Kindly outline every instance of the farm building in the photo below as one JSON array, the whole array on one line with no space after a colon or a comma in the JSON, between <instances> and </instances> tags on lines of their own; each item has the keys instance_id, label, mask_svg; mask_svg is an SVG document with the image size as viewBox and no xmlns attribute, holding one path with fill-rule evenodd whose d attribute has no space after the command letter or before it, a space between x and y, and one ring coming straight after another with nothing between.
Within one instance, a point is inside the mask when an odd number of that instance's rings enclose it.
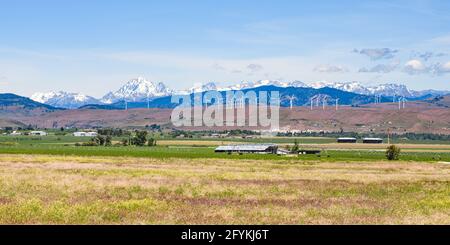
<instances>
[{"instance_id":1,"label":"farm building","mask_svg":"<svg viewBox=\"0 0 450 245\"><path fill-rule=\"evenodd\" d=\"M214 150L217 153L244 153L265 154L277 154L278 148L278 146L274 144L248 144L244 145L236 145L220 146Z\"/></svg>"},{"instance_id":2,"label":"farm building","mask_svg":"<svg viewBox=\"0 0 450 245\"><path fill-rule=\"evenodd\" d=\"M30 135L35 136L47 136L47 133L43 131L32 131L31 130Z\"/></svg>"},{"instance_id":3,"label":"farm building","mask_svg":"<svg viewBox=\"0 0 450 245\"><path fill-rule=\"evenodd\" d=\"M96 132L75 132L74 131L73 136L78 137L94 137L98 135Z\"/></svg>"},{"instance_id":4,"label":"farm building","mask_svg":"<svg viewBox=\"0 0 450 245\"><path fill-rule=\"evenodd\" d=\"M363 143L368 144L381 144L383 143L383 139L379 138L364 138L363 141Z\"/></svg>"},{"instance_id":5,"label":"farm building","mask_svg":"<svg viewBox=\"0 0 450 245\"><path fill-rule=\"evenodd\" d=\"M9 135L14 136L18 136L23 134L20 132L14 131Z\"/></svg>"},{"instance_id":6,"label":"farm building","mask_svg":"<svg viewBox=\"0 0 450 245\"><path fill-rule=\"evenodd\" d=\"M301 155L314 155L314 154L316 155L321 153L321 150L300 150L298 154Z\"/></svg>"},{"instance_id":7,"label":"farm building","mask_svg":"<svg viewBox=\"0 0 450 245\"><path fill-rule=\"evenodd\" d=\"M337 141L337 143L357 143L357 139L355 138L338 138Z\"/></svg>"}]
</instances>

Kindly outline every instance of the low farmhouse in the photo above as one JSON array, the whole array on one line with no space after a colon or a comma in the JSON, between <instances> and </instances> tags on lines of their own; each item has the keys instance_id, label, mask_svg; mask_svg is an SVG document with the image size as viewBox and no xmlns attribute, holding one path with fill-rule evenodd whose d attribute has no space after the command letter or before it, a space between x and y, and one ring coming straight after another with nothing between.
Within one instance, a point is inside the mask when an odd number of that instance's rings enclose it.
<instances>
[{"instance_id":1,"label":"low farmhouse","mask_svg":"<svg viewBox=\"0 0 450 245\"><path fill-rule=\"evenodd\" d=\"M42 131L31 131L30 134L32 136L47 136L48 134L46 132Z\"/></svg>"},{"instance_id":2,"label":"low farmhouse","mask_svg":"<svg viewBox=\"0 0 450 245\"><path fill-rule=\"evenodd\" d=\"M96 132L75 132L74 131L73 136L78 137L95 137L99 134Z\"/></svg>"}]
</instances>

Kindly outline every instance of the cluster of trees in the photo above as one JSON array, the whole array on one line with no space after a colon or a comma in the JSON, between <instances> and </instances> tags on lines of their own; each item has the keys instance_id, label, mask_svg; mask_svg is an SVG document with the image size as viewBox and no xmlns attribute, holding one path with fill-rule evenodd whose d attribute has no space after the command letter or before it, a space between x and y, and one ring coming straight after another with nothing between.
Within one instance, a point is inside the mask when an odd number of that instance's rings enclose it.
<instances>
[{"instance_id":1,"label":"cluster of trees","mask_svg":"<svg viewBox=\"0 0 450 245\"><path fill-rule=\"evenodd\" d=\"M147 125L144 127L152 131L161 131L161 126L156 124L151 124L153 125Z\"/></svg>"},{"instance_id":2,"label":"cluster of trees","mask_svg":"<svg viewBox=\"0 0 450 245\"><path fill-rule=\"evenodd\" d=\"M130 135L130 132L125 130L123 130L119 128L118 129L112 128L107 128L103 129L99 129L97 130L99 135L113 136L117 137L128 136Z\"/></svg>"},{"instance_id":3,"label":"cluster of trees","mask_svg":"<svg viewBox=\"0 0 450 245\"><path fill-rule=\"evenodd\" d=\"M102 135L98 135L98 136L91 138L91 140L87 142L80 143L76 143L76 146L112 146L112 137L108 135L106 136Z\"/></svg>"},{"instance_id":4,"label":"cluster of trees","mask_svg":"<svg viewBox=\"0 0 450 245\"><path fill-rule=\"evenodd\" d=\"M151 147L156 146L157 141L153 138L148 138L148 131L140 131L136 130L134 133L133 137L129 137L128 139L122 139L122 140L121 144L125 146L131 145L138 146L144 146L146 145Z\"/></svg>"},{"instance_id":5,"label":"cluster of trees","mask_svg":"<svg viewBox=\"0 0 450 245\"><path fill-rule=\"evenodd\" d=\"M131 145L138 146L146 146L144 145L151 146L151 147L156 146L156 141L154 138L148 137L148 132L146 131L140 131L136 130L133 135L130 134L128 138L124 138L120 143L116 144L117 145L127 146ZM100 134L95 137L91 138L91 140L87 142L81 143L77 143L76 146L112 146L112 139L113 139L111 135L102 135Z\"/></svg>"},{"instance_id":6,"label":"cluster of trees","mask_svg":"<svg viewBox=\"0 0 450 245\"><path fill-rule=\"evenodd\" d=\"M250 135L254 136L261 135L261 133L259 132L248 130L244 130L236 129L238 130L218 131L189 131L177 130L173 131L170 133L170 137L175 138L182 135L186 138L196 138L204 136L212 136L210 135L214 133L221 134L227 134L230 136L244 136L242 135L250 136Z\"/></svg>"},{"instance_id":7,"label":"cluster of trees","mask_svg":"<svg viewBox=\"0 0 450 245\"><path fill-rule=\"evenodd\" d=\"M450 135L439 134L421 133L406 133L401 136L404 137L410 140L435 140L446 141L450 141Z\"/></svg>"}]
</instances>

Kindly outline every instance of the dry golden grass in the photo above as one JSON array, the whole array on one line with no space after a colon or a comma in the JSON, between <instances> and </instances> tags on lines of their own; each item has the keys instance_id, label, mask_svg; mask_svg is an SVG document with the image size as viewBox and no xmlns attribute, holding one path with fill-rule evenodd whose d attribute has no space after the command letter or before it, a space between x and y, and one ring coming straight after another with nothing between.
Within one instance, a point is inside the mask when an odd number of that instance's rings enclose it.
<instances>
[{"instance_id":1,"label":"dry golden grass","mask_svg":"<svg viewBox=\"0 0 450 245\"><path fill-rule=\"evenodd\" d=\"M450 165L441 163L398 162L326 163L288 159L284 161L211 159L157 159L102 157L81 157L14 155L0 155L0 223L5 224L450 224Z\"/></svg>"}]
</instances>

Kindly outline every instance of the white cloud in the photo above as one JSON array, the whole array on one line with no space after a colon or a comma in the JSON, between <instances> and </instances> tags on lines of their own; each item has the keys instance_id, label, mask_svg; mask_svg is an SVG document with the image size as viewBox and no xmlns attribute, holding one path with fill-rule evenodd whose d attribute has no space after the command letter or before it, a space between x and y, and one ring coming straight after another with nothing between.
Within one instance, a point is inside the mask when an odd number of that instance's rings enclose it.
<instances>
[{"instance_id":1,"label":"white cloud","mask_svg":"<svg viewBox=\"0 0 450 245\"><path fill-rule=\"evenodd\" d=\"M441 64L439 63L433 66L432 70L433 74L438 75L442 75L446 73L450 73L450 62L446 62L448 63Z\"/></svg>"},{"instance_id":2,"label":"white cloud","mask_svg":"<svg viewBox=\"0 0 450 245\"><path fill-rule=\"evenodd\" d=\"M419 60L415 59L408 61L405 65L403 69L403 71L411 75L425 73L429 72L429 68Z\"/></svg>"},{"instance_id":3,"label":"white cloud","mask_svg":"<svg viewBox=\"0 0 450 245\"><path fill-rule=\"evenodd\" d=\"M325 73L337 73L348 72L348 69L342 66L330 65L326 64L328 65L320 65L314 68L315 73L316 72Z\"/></svg>"},{"instance_id":4,"label":"white cloud","mask_svg":"<svg viewBox=\"0 0 450 245\"><path fill-rule=\"evenodd\" d=\"M388 48L375 48L373 49L363 49L359 50L355 49L353 52L368 56L369 57L373 60L388 59L390 59L394 57L396 53L400 52L399 51Z\"/></svg>"},{"instance_id":5,"label":"white cloud","mask_svg":"<svg viewBox=\"0 0 450 245\"><path fill-rule=\"evenodd\" d=\"M257 72L263 70L263 66L258 64L250 64L247 66L247 70L248 69L252 72Z\"/></svg>"},{"instance_id":6,"label":"white cloud","mask_svg":"<svg viewBox=\"0 0 450 245\"><path fill-rule=\"evenodd\" d=\"M216 70L225 71L226 69L226 68L222 66L217 63L215 63L214 65L213 63L213 68Z\"/></svg>"},{"instance_id":7,"label":"white cloud","mask_svg":"<svg viewBox=\"0 0 450 245\"><path fill-rule=\"evenodd\" d=\"M431 42L437 44L449 45L450 43L450 35L445 35L447 36L443 36L437 37L433 39L431 39Z\"/></svg>"},{"instance_id":8,"label":"white cloud","mask_svg":"<svg viewBox=\"0 0 450 245\"><path fill-rule=\"evenodd\" d=\"M379 64L369 69L364 67L359 70L360 73L389 73L395 70L398 66L398 64L388 64L390 65L383 64Z\"/></svg>"},{"instance_id":9,"label":"white cloud","mask_svg":"<svg viewBox=\"0 0 450 245\"><path fill-rule=\"evenodd\" d=\"M426 73L433 75L442 75L448 73L450 73L450 62L442 63L436 63L428 66L420 61L421 60L414 59L409 61L405 64L403 71L411 75L414 75Z\"/></svg>"},{"instance_id":10,"label":"white cloud","mask_svg":"<svg viewBox=\"0 0 450 245\"><path fill-rule=\"evenodd\" d=\"M420 53L416 53L416 57L418 57L426 61L427 61L432 58L436 58L443 57L447 55L446 53L437 53L431 52L427 51L429 52Z\"/></svg>"}]
</instances>

